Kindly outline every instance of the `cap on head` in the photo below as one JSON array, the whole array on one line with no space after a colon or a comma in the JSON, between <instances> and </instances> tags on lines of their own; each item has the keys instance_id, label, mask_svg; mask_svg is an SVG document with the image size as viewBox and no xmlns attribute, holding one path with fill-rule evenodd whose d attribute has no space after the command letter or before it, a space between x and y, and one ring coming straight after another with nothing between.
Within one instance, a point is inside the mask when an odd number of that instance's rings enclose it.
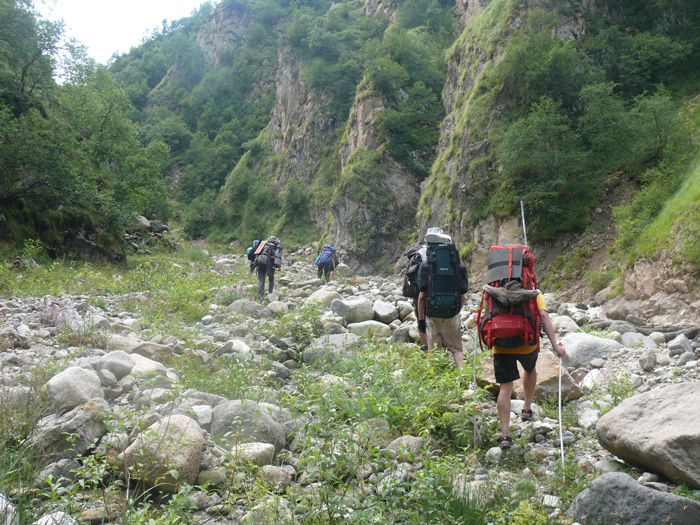
<instances>
[{"instance_id":1,"label":"cap on head","mask_svg":"<svg viewBox=\"0 0 700 525\"><path fill-rule=\"evenodd\" d=\"M438 227L433 227L428 229L424 238L424 242L431 244L451 244L452 240L450 236L446 234Z\"/></svg>"}]
</instances>

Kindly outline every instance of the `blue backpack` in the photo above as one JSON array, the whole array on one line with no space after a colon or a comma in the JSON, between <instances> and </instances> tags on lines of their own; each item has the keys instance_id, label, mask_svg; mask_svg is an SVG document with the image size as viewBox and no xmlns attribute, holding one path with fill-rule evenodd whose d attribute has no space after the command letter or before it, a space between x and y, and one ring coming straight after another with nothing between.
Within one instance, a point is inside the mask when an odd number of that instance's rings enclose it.
<instances>
[{"instance_id":1,"label":"blue backpack","mask_svg":"<svg viewBox=\"0 0 700 525\"><path fill-rule=\"evenodd\" d=\"M325 245L316 260L315 264L320 267L331 266L333 261L333 256L336 250L330 245Z\"/></svg>"}]
</instances>

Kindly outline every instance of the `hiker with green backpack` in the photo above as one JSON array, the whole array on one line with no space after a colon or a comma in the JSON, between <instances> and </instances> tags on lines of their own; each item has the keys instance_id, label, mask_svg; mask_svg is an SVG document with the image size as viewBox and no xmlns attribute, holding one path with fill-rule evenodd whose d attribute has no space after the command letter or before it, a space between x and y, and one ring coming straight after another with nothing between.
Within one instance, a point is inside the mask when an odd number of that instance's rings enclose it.
<instances>
[{"instance_id":1,"label":"hiker with green backpack","mask_svg":"<svg viewBox=\"0 0 700 525\"><path fill-rule=\"evenodd\" d=\"M419 332L426 332L429 351L444 345L452 354L456 368L461 371L463 363L463 354L460 312L465 303L468 284L466 268L461 265L458 252L450 236L443 233L440 228L430 228L423 239L427 243L426 260L419 270L418 325Z\"/></svg>"}]
</instances>

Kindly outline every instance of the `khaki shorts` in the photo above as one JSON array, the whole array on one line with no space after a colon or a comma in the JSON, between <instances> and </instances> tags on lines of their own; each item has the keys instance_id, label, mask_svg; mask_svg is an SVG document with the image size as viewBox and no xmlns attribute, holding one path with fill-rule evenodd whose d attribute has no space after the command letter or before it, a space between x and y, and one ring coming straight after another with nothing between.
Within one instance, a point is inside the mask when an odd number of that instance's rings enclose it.
<instances>
[{"instance_id":1,"label":"khaki shorts","mask_svg":"<svg viewBox=\"0 0 700 525\"><path fill-rule=\"evenodd\" d=\"M458 314L449 319L434 318L426 317L426 321L428 348L433 349L436 345L439 349L444 346L452 353L462 353L463 349L461 335L461 324L460 315Z\"/></svg>"}]
</instances>

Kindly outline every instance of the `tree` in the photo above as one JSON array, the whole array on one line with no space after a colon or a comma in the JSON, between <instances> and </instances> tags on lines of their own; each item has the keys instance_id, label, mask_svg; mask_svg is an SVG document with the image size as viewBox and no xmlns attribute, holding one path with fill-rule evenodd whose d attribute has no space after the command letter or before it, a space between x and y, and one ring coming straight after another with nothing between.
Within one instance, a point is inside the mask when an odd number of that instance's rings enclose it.
<instances>
[{"instance_id":1,"label":"tree","mask_svg":"<svg viewBox=\"0 0 700 525\"><path fill-rule=\"evenodd\" d=\"M602 179L589 169L589 157L578 134L573 130L570 121L557 102L544 96L533 108L530 114L510 126L499 146L498 158L503 168L498 198L507 206L515 206L521 199L525 202L531 215L530 224L534 236L543 239L552 238L556 232L574 229L580 225L581 221L595 203L602 184Z\"/></svg>"}]
</instances>

